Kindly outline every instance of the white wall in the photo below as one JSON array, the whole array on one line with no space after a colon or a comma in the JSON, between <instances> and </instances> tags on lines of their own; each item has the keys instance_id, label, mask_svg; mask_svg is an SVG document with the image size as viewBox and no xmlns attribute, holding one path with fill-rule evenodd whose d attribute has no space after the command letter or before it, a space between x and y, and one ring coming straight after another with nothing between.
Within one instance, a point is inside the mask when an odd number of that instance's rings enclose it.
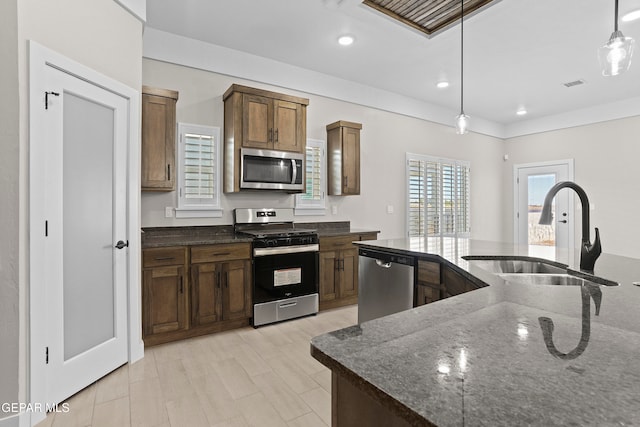
<instances>
[{"instance_id":1,"label":"white wall","mask_svg":"<svg viewBox=\"0 0 640 427\"><path fill-rule=\"evenodd\" d=\"M509 161L505 165L503 180L507 184L502 215L509 220L504 221L503 235L509 240L513 239L513 181L512 176L514 164L572 158L575 159L575 182L586 190L590 203L596 207L591 210L590 221L592 230L591 241L594 237L593 227L600 228L603 252L640 258L640 228L638 222L640 207L640 181L639 176L640 144L638 138L640 134L640 116L509 139L505 142L505 149L509 156ZM575 234L577 242L581 235L580 211L576 211ZM576 197L576 207L581 206Z\"/></svg>"},{"instance_id":2,"label":"white wall","mask_svg":"<svg viewBox=\"0 0 640 427\"><path fill-rule=\"evenodd\" d=\"M19 378L18 374L19 358L19 314L18 310L19 292L19 258L18 254L19 242L18 226L19 222L19 161L20 157L19 136L19 118L18 68L16 59L18 55L17 0L2 0L0 4L0 85L0 144L2 151L0 158L0 195L2 199L0 207L0 271L0 402L15 402L18 398ZM8 416L0 411L0 419Z\"/></svg>"},{"instance_id":3,"label":"white wall","mask_svg":"<svg viewBox=\"0 0 640 427\"><path fill-rule=\"evenodd\" d=\"M472 187L478 191L472 191L472 230L475 238L500 240L502 229L499 219L502 203L502 191L481 191L480 189L497 189L502 187L502 164L503 142L499 139L472 133L464 136L455 135L453 128L418 119L320 96L280 88L211 72L144 58L143 63L143 83L147 85L180 91L177 106L177 121L223 127L223 109L222 94L234 83L272 90L310 99L307 115L307 134L309 138L326 140L326 125L338 120L344 120L362 123L361 142L361 196L328 197L328 208L326 216L297 217L297 221L351 221L352 227L381 230L380 238L402 237L405 232L405 152L411 152L472 161ZM236 207L293 207L294 196L282 193L256 193L224 194L222 198L224 213L221 219L168 219L164 217L165 207L176 207L176 192L163 193L143 192L142 197L142 227L223 224L232 224L232 209ZM393 206L394 214L387 214L387 205ZM337 215L331 215L331 206L337 206Z\"/></svg>"},{"instance_id":4,"label":"white wall","mask_svg":"<svg viewBox=\"0 0 640 427\"><path fill-rule=\"evenodd\" d=\"M4 116L7 111L9 117L19 111L19 133L5 142L3 135L3 160L13 163L6 168L17 180L6 193L2 187L2 203L20 202L7 217L2 216L2 227L10 227L19 221L19 237L16 242L9 241L12 256L19 255L19 292L6 302L15 309L16 317L5 323L4 312L0 313L0 325L9 330L20 329L20 335L2 336L2 348L20 352L18 365L11 359L2 359L0 377L0 398L8 387L10 398L2 401L24 401L27 396L27 388L28 294L29 287L28 270L28 240L29 236L28 211L28 152L29 148L28 123L28 40L33 40L78 62L138 90L141 86L142 22L113 0L94 0L90 2L82 0L28 0L10 1L2 0L0 8L0 15L11 17L11 3L17 4L17 39L15 51L4 49L4 21L0 34L3 38L0 62L4 65L16 63L18 68L18 82L14 82L19 97L0 97L0 113ZM4 370L19 374L19 392L13 382L5 382ZM5 259L5 233L0 244L0 256ZM0 186L6 182L0 177ZM5 158L5 153L12 157ZM19 152L19 157L13 154ZM17 269L17 264L11 267ZM3 67L3 81L5 76Z\"/></svg>"}]
</instances>

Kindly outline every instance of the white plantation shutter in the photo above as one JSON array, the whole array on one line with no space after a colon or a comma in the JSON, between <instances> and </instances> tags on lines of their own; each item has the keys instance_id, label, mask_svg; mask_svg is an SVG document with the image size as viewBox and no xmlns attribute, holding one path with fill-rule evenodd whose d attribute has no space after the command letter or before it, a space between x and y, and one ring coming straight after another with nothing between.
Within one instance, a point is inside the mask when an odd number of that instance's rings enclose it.
<instances>
[{"instance_id":1,"label":"white plantation shutter","mask_svg":"<svg viewBox=\"0 0 640 427\"><path fill-rule=\"evenodd\" d=\"M295 215L324 215L325 211L326 177L326 145L325 141L319 140L308 139L306 147L305 166L305 193L296 195L295 206Z\"/></svg>"},{"instance_id":2,"label":"white plantation shutter","mask_svg":"<svg viewBox=\"0 0 640 427\"><path fill-rule=\"evenodd\" d=\"M222 213L220 206L220 129L216 127L194 125L179 123L178 128L179 147L178 176L178 207L176 211L176 217L220 217Z\"/></svg>"},{"instance_id":3,"label":"white plantation shutter","mask_svg":"<svg viewBox=\"0 0 640 427\"><path fill-rule=\"evenodd\" d=\"M415 154L407 153L408 209L408 222L407 227L409 236L467 236L470 232L470 167L468 162L436 158Z\"/></svg>"}]
</instances>

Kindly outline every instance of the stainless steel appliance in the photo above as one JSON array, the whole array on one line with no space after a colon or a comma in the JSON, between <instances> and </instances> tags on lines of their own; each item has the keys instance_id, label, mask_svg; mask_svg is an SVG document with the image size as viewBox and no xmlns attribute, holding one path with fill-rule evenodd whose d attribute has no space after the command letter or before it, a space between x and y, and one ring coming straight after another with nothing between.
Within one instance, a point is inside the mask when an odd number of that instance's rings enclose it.
<instances>
[{"instance_id":1,"label":"stainless steel appliance","mask_svg":"<svg viewBox=\"0 0 640 427\"><path fill-rule=\"evenodd\" d=\"M245 189L266 189L304 192L304 155L300 153L243 148L241 150L241 165L240 188Z\"/></svg>"},{"instance_id":2,"label":"stainless steel appliance","mask_svg":"<svg viewBox=\"0 0 640 427\"><path fill-rule=\"evenodd\" d=\"M359 252L359 264L358 311L358 323L359 323L413 308L414 266L414 258L405 256L388 254L361 248Z\"/></svg>"},{"instance_id":3,"label":"stainless steel appliance","mask_svg":"<svg viewBox=\"0 0 640 427\"><path fill-rule=\"evenodd\" d=\"M234 226L236 233L253 236L253 325L257 326L317 313L319 304L318 290L319 274L319 245L316 230L295 228L293 221L293 209L234 209Z\"/></svg>"}]
</instances>

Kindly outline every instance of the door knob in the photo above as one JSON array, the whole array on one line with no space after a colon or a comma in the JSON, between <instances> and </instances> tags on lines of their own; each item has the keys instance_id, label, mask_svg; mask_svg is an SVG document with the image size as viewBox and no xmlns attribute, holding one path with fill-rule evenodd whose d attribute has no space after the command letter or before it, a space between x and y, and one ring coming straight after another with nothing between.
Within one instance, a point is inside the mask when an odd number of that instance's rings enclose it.
<instances>
[{"instance_id":1,"label":"door knob","mask_svg":"<svg viewBox=\"0 0 640 427\"><path fill-rule=\"evenodd\" d=\"M121 240L116 243L115 248L120 249L122 249L129 246L128 240L125 242Z\"/></svg>"}]
</instances>

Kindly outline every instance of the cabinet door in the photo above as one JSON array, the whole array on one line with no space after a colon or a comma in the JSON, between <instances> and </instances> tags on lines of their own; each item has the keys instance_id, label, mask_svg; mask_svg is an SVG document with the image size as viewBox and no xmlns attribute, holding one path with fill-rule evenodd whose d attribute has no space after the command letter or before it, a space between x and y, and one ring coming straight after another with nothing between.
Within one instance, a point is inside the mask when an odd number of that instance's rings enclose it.
<instances>
[{"instance_id":1,"label":"cabinet door","mask_svg":"<svg viewBox=\"0 0 640 427\"><path fill-rule=\"evenodd\" d=\"M222 292L222 319L227 320L246 318L252 316L251 294L251 263L247 260L240 260L223 263L221 270Z\"/></svg>"},{"instance_id":2,"label":"cabinet door","mask_svg":"<svg viewBox=\"0 0 640 427\"><path fill-rule=\"evenodd\" d=\"M415 293L416 295L414 303L416 307L434 302L440 300L440 287L436 286L417 284L415 287Z\"/></svg>"},{"instance_id":3,"label":"cabinet door","mask_svg":"<svg viewBox=\"0 0 640 427\"><path fill-rule=\"evenodd\" d=\"M298 139L298 130L301 121L300 117L302 108L300 104L278 100L274 100L274 149L286 151L304 152L303 142Z\"/></svg>"},{"instance_id":4,"label":"cabinet door","mask_svg":"<svg viewBox=\"0 0 640 427\"><path fill-rule=\"evenodd\" d=\"M442 271L443 282L445 290L446 296L453 296L464 293L470 290L471 286L468 280L458 273L447 267L444 267Z\"/></svg>"},{"instance_id":5,"label":"cabinet door","mask_svg":"<svg viewBox=\"0 0 640 427\"><path fill-rule=\"evenodd\" d=\"M142 190L163 191L175 191L175 133L176 121L175 112L176 100L172 98L143 94L142 99L142 129L141 186Z\"/></svg>"},{"instance_id":6,"label":"cabinet door","mask_svg":"<svg viewBox=\"0 0 640 427\"><path fill-rule=\"evenodd\" d=\"M334 300L338 297L337 280L338 259L336 251L324 251L319 253L319 272L320 276L319 281L319 297L320 301L330 301Z\"/></svg>"},{"instance_id":7,"label":"cabinet door","mask_svg":"<svg viewBox=\"0 0 640 427\"><path fill-rule=\"evenodd\" d=\"M191 316L193 324L197 326L214 323L220 320L222 312L221 308L220 289L220 272L218 271L216 263L205 263L191 266L191 305L192 311Z\"/></svg>"},{"instance_id":8,"label":"cabinet door","mask_svg":"<svg viewBox=\"0 0 640 427\"><path fill-rule=\"evenodd\" d=\"M345 127L342 130L342 151L343 159L342 164L343 186L342 191L343 195L360 195L360 129Z\"/></svg>"},{"instance_id":9,"label":"cabinet door","mask_svg":"<svg viewBox=\"0 0 640 427\"><path fill-rule=\"evenodd\" d=\"M143 270L143 297L144 335L149 335L186 329L187 325L186 319L184 271L184 267L178 266L168 266Z\"/></svg>"},{"instance_id":10,"label":"cabinet door","mask_svg":"<svg viewBox=\"0 0 640 427\"><path fill-rule=\"evenodd\" d=\"M358 292L358 250L355 248L341 251L339 265L340 277L339 294L340 298L355 296Z\"/></svg>"},{"instance_id":11,"label":"cabinet door","mask_svg":"<svg viewBox=\"0 0 640 427\"><path fill-rule=\"evenodd\" d=\"M269 149L273 148L273 100L269 98L253 95L244 94L242 107L243 115L243 137L242 146L246 147L264 149Z\"/></svg>"}]
</instances>

